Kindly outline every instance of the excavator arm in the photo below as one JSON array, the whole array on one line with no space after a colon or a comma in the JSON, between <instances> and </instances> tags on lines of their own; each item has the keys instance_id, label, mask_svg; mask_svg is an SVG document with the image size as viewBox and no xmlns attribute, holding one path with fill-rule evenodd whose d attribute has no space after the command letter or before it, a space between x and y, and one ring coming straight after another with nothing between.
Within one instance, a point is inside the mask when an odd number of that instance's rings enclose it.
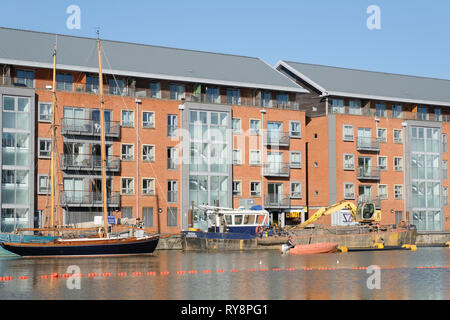
<instances>
[{"instance_id":1,"label":"excavator arm","mask_svg":"<svg viewBox=\"0 0 450 320\"><path fill-rule=\"evenodd\" d=\"M342 201L340 202L327 207L323 207L318 210L307 220L301 224L292 229L303 228L309 224L319 219L320 217L331 214L338 211L343 210L345 209L350 211L352 215L354 218L357 210L357 207L352 203L348 201Z\"/></svg>"}]
</instances>

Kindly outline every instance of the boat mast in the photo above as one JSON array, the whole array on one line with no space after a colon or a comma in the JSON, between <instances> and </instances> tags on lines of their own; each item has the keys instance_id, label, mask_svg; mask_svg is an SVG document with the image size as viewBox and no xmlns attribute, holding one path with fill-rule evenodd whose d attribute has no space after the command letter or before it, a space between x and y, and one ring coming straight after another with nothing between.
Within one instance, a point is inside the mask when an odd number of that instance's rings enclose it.
<instances>
[{"instance_id":1,"label":"boat mast","mask_svg":"<svg viewBox=\"0 0 450 320\"><path fill-rule=\"evenodd\" d=\"M102 180L102 188L103 210L103 216L105 232L105 236L108 237L108 219L107 221L108 213L107 201L106 178L106 160L105 153L106 155L104 124L104 107L103 86L102 67L101 52L101 48L99 35L99 31L97 31L98 39L97 38L98 48L99 70L99 85L100 107L100 118L101 140L101 158Z\"/></svg>"},{"instance_id":2,"label":"boat mast","mask_svg":"<svg viewBox=\"0 0 450 320\"><path fill-rule=\"evenodd\" d=\"M55 108L56 110L56 43L54 44L53 61L53 72L52 95L52 122L51 126L52 134L51 142L52 140L51 149L51 175L50 179L51 197L51 204L50 223L50 227L53 228L54 226L54 217L56 213L55 198L56 185L55 176L55 163L56 155L55 157L56 149L56 124L55 126L56 113Z\"/></svg>"}]
</instances>

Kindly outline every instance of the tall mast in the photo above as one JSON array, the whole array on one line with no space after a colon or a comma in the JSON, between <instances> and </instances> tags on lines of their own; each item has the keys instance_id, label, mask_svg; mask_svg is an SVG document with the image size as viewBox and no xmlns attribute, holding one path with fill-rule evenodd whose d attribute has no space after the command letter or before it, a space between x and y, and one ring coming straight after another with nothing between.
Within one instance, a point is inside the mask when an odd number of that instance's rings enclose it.
<instances>
[{"instance_id":1,"label":"tall mast","mask_svg":"<svg viewBox=\"0 0 450 320\"><path fill-rule=\"evenodd\" d=\"M108 219L107 221L108 213L107 201L106 178L106 159L105 155L106 155L104 124L104 108L103 85L102 68L101 51L101 47L100 43L99 32L97 32L98 37L97 41L98 45L99 72L99 83L100 105L100 117L101 139L101 157L102 179L102 188L103 210L103 216L105 232L106 237L108 234Z\"/></svg>"},{"instance_id":2,"label":"tall mast","mask_svg":"<svg viewBox=\"0 0 450 320\"><path fill-rule=\"evenodd\" d=\"M56 181L55 180L55 163L56 155L55 157L56 149L56 127L55 123L56 115L56 59L56 43L54 44L53 61L53 72L52 95L52 121L51 128L52 132L51 155L51 178L50 176L51 200L50 227L53 228L54 226L54 217L56 213L55 202Z\"/></svg>"}]
</instances>

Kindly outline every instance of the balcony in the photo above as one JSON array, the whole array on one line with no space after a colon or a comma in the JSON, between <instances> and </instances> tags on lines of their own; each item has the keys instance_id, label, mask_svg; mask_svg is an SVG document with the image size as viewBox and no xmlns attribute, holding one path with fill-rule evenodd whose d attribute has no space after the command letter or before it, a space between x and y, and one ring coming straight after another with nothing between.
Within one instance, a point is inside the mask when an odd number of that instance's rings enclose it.
<instances>
[{"instance_id":1,"label":"balcony","mask_svg":"<svg viewBox=\"0 0 450 320\"><path fill-rule=\"evenodd\" d=\"M264 204L265 208L289 208L290 206L290 196L288 195L267 194L266 194L264 200Z\"/></svg>"},{"instance_id":2,"label":"balcony","mask_svg":"<svg viewBox=\"0 0 450 320\"><path fill-rule=\"evenodd\" d=\"M267 146L275 146L288 147L290 143L290 137L289 132L270 131L266 131L264 135L264 145Z\"/></svg>"},{"instance_id":3,"label":"balcony","mask_svg":"<svg viewBox=\"0 0 450 320\"><path fill-rule=\"evenodd\" d=\"M380 143L379 139L375 139L362 137L358 137L357 144L357 150L360 151L368 151L379 152L380 150Z\"/></svg>"},{"instance_id":4,"label":"balcony","mask_svg":"<svg viewBox=\"0 0 450 320\"><path fill-rule=\"evenodd\" d=\"M63 118L61 125L61 134L66 135L73 135L96 136L100 136L101 132L100 121L96 120L83 119L71 118ZM120 135L120 123L113 121L105 121L105 136L118 138Z\"/></svg>"},{"instance_id":5,"label":"balcony","mask_svg":"<svg viewBox=\"0 0 450 320\"><path fill-rule=\"evenodd\" d=\"M363 167L359 166L357 172L357 179L362 180L380 180L380 168L377 166Z\"/></svg>"},{"instance_id":6,"label":"balcony","mask_svg":"<svg viewBox=\"0 0 450 320\"><path fill-rule=\"evenodd\" d=\"M266 177L289 177L290 175L290 167L288 163L266 163L268 164L264 164L263 175Z\"/></svg>"},{"instance_id":7,"label":"balcony","mask_svg":"<svg viewBox=\"0 0 450 320\"><path fill-rule=\"evenodd\" d=\"M82 155L62 154L61 157L61 169L64 170L89 171L101 171L101 156L91 155ZM107 156L106 159L106 171L116 172L120 171L120 158L115 156Z\"/></svg>"},{"instance_id":8,"label":"balcony","mask_svg":"<svg viewBox=\"0 0 450 320\"><path fill-rule=\"evenodd\" d=\"M61 205L69 207L103 207L102 192L97 192L85 191L77 190L73 191L63 190L60 195L61 201ZM118 207L120 204L120 192L109 192L107 200L108 207Z\"/></svg>"}]
</instances>

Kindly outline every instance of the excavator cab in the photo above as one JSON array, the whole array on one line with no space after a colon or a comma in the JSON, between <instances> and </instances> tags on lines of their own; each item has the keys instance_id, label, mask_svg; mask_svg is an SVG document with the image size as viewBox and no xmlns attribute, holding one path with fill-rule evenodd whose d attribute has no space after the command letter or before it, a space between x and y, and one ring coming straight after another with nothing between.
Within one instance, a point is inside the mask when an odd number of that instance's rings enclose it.
<instances>
[{"instance_id":1,"label":"excavator cab","mask_svg":"<svg viewBox=\"0 0 450 320\"><path fill-rule=\"evenodd\" d=\"M374 203L370 202L365 202L359 204L356 211L356 221L361 222L379 222L381 217L380 218L380 213L376 208Z\"/></svg>"}]
</instances>

